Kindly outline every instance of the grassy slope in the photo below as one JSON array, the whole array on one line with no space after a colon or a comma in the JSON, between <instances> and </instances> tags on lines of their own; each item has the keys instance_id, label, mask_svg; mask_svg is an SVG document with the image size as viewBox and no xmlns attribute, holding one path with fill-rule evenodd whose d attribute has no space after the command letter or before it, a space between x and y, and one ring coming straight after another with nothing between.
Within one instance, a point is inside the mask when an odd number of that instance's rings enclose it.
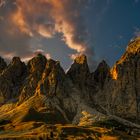
<instances>
[{"instance_id":1,"label":"grassy slope","mask_svg":"<svg viewBox=\"0 0 140 140\"><path fill-rule=\"evenodd\" d=\"M39 122L24 122L16 125L10 124L4 125L0 127L0 139L6 139L4 138L10 139L10 140L15 138L16 139L22 140L23 139L33 139L38 140L50 138L54 140L57 139L63 140L64 139L71 140L75 139L80 140L88 140L92 139L101 140L134 140L138 139L138 136L131 136L124 132L117 130L113 130L109 128L97 127L92 127L94 126L89 127L85 127L69 125L58 125L60 124L54 125L46 125L45 123ZM52 133L53 131L53 135Z\"/></svg>"},{"instance_id":2,"label":"grassy slope","mask_svg":"<svg viewBox=\"0 0 140 140\"><path fill-rule=\"evenodd\" d=\"M75 139L80 140L88 140L92 139L99 140L134 140L138 139L139 136L134 135L132 136L127 134L127 130L123 128L126 126L120 126L120 124L116 124L116 122L101 122L88 127L80 126L68 125L62 125L63 124L65 124L63 116L61 116L61 113L51 109L51 110L52 111L47 113L43 111L48 109L43 105L44 103L44 99L43 95L38 97L33 97L28 100L27 101L20 105L13 105L15 106L7 105L0 108L0 139L20 139L18 140L27 139L31 139L40 140L50 138L53 140L57 139L58 140L64 140L62 139L73 140ZM52 125L56 123L58 125ZM61 124L60 126L58 123L62 123ZM115 127L115 129L111 128ZM119 130L118 128L119 125Z\"/></svg>"}]
</instances>

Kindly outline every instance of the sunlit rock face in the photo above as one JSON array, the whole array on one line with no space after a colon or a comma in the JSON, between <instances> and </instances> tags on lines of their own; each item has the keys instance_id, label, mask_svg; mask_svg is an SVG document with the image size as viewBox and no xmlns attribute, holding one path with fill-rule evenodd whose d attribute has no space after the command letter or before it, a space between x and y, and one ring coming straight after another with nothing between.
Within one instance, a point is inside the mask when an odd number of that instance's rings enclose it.
<instances>
[{"instance_id":1,"label":"sunlit rock face","mask_svg":"<svg viewBox=\"0 0 140 140\"><path fill-rule=\"evenodd\" d=\"M97 93L96 98L97 96L96 101L112 113L127 118L137 118L138 120L140 113L140 85L139 87L140 81L140 39L138 38L129 43L129 44L125 53L121 58L120 60L116 62L116 63L113 67L110 72L110 77L112 77L111 79L107 79L105 85L104 89Z\"/></svg>"},{"instance_id":2,"label":"sunlit rock face","mask_svg":"<svg viewBox=\"0 0 140 140\"><path fill-rule=\"evenodd\" d=\"M27 65L27 73L26 78L22 86L21 85L21 89L20 102L22 102L26 100L32 96L34 95L38 82L41 80L42 74L45 68L47 60L46 57L40 54L38 54L38 55L30 60Z\"/></svg>"},{"instance_id":3,"label":"sunlit rock face","mask_svg":"<svg viewBox=\"0 0 140 140\"><path fill-rule=\"evenodd\" d=\"M72 97L73 94L77 94L76 90L74 90L74 86L70 80L66 75L63 69L60 65L60 62L59 62L51 59L47 61L45 68L43 72L41 80L40 80L36 89L35 95L39 96L44 95L47 97L46 104L48 106L53 106L60 112L61 112L67 121L68 123L74 116L72 115L76 113L77 106L76 103Z\"/></svg>"},{"instance_id":4,"label":"sunlit rock face","mask_svg":"<svg viewBox=\"0 0 140 140\"><path fill-rule=\"evenodd\" d=\"M12 61L4 70L1 74L0 77L0 95L4 97L5 100L7 100L18 97L20 95L19 91L23 81L24 81L25 76L26 72L26 67L24 63L20 61L20 58L18 57L14 57L12 60ZM4 65L6 66L5 63Z\"/></svg>"},{"instance_id":5,"label":"sunlit rock face","mask_svg":"<svg viewBox=\"0 0 140 140\"><path fill-rule=\"evenodd\" d=\"M42 94L48 96L54 96L54 95L58 97L61 96L59 97L67 95L68 91L69 83L66 82L68 82L64 71L60 65L61 64L57 61L55 61L51 59L47 61L46 66L42 74L42 77L36 90L37 95L38 94Z\"/></svg>"}]
</instances>

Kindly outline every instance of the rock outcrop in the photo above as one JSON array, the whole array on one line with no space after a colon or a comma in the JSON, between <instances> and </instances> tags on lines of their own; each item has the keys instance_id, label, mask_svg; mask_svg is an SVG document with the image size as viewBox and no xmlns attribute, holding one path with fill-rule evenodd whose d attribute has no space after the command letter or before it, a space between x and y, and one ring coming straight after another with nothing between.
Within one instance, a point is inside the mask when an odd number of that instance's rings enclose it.
<instances>
[{"instance_id":1,"label":"rock outcrop","mask_svg":"<svg viewBox=\"0 0 140 140\"><path fill-rule=\"evenodd\" d=\"M0 74L7 66L7 65L3 58L0 57Z\"/></svg>"},{"instance_id":2,"label":"rock outcrop","mask_svg":"<svg viewBox=\"0 0 140 140\"><path fill-rule=\"evenodd\" d=\"M98 86L99 89L102 89L104 86L105 81L108 77L109 79L110 68L108 64L103 60L98 66L94 73L94 80Z\"/></svg>"},{"instance_id":3,"label":"rock outcrop","mask_svg":"<svg viewBox=\"0 0 140 140\"><path fill-rule=\"evenodd\" d=\"M110 72L110 77L113 77L111 78L106 80L104 88L98 93L96 95L97 98L95 99L98 103L99 104L106 108L106 110L107 110L113 114L126 118L130 118L134 120L138 120L140 117L140 85L139 87L140 81L140 38L138 38L129 43L129 44L125 53L121 58L120 60L116 62L116 63L113 67Z\"/></svg>"},{"instance_id":4,"label":"rock outcrop","mask_svg":"<svg viewBox=\"0 0 140 140\"><path fill-rule=\"evenodd\" d=\"M24 81L26 71L26 67L24 63L20 61L20 58L18 57L14 57L12 60L12 61L4 70L1 74L0 77L0 96L4 98L4 100L8 100L13 98L17 98L20 95L19 90L21 86L23 81Z\"/></svg>"},{"instance_id":5,"label":"rock outcrop","mask_svg":"<svg viewBox=\"0 0 140 140\"><path fill-rule=\"evenodd\" d=\"M88 66L87 59L85 55L79 55L76 59L66 74L59 62L51 59L47 60L43 55L39 54L28 62L26 66L18 57L14 57L11 63L7 66L3 59L0 57L0 103L3 103L12 99L16 99L19 103L12 105L8 111L14 107L16 107L15 111L13 115L18 114L20 115L21 110L19 109L26 107L24 114L16 118L22 121L26 118L31 118L30 114L36 114L39 118L43 115L42 112L50 116L48 118L55 117L52 115L58 115L61 119L61 123L63 118L65 123L83 124L82 120L84 120L84 125L86 121L85 118L87 118L89 123L105 118L109 113L109 116L113 115L117 115L119 117L127 119L131 119L131 121L139 121L140 115L140 49L140 37L130 42L125 53L121 58L111 69L108 65L104 60L100 63L95 71L91 73ZM11 121L12 115L8 116ZM3 106L1 112L5 111ZM83 118L83 116L83 112L87 112L85 113ZM90 118L94 115L94 119ZM60 120L56 120L57 124ZM0 118L3 118L3 114ZM48 123L51 120L47 120ZM10 114L11 112L6 114Z\"/></svg>"},{"instance_id":6,"label":"rock outcrop","mask_svg":"<svg viewBox=\"0 0 140 140\"><path fill-rule=\"evenodd\" d=\"M67 74L68 76L72 81L78 88L83 89L87 83L86 83L88 78L90 74L89 68L88 66L87 59L85 55L81 55L77 57L76 58L74 61L74 62L71 67L68 71Z\"/></svg>"},{"instance_id":7,"label":"rock outcrop","mask_svg":"<svg viewBox=\"0 0 140 140\"><path fill-rule=\"evenodd\" d=\"M59 112L61 112L67 121L68 123L70 119L74 117L73 115L74 113L75 115L77 106L74 100L71 96L74 94L77 94L73 88L74 88L74 86L71 81L66 75L64 71L60 65L60 62L59 62L51 59L47 61L46 66L42 75L42 77L38 84L37 88L36 89L35 95L44 95L47 97L46 104L48 106L52 106L56 108Z\"/></svg>"},{"instance_id":8,"label":"rock outcrop","mask_svg":"<svg viewBox=\"0 0 140 140\"><path fill-rule=\"evenodd\" d=\"M61 64L57 61L55 61L51 59L47 61L46 66L43 72L41 80L39 83L39 84L36 90L36 94L41 94L52 97L52 96L56 96L61 98L61 97L65 96L68 92L67 86L68 88L69 84L66 84L67 81L66 76L64 71L60 65Z\"/></svg>"},{"instance_id":9,"label":"rock outcrop","mask_svg":"<svg viewBox=\"0 0 140 140\"><path fill-rule=\"evenodd\" d=\"M89 100L93 97L91 97L94 92L95 87L94 84L94 79L93 74L90 73L89 67L87 61L87 57L85 55L81 55L77 57L76 57L74 61L74 62L70 68L67 73L68 78L71 80L74 85L81 93L81 98L84 98L89 104L91 100Z\"/></svg>"},{"instance_id":10,"label":"rock outcrop","mask_svg":"<svg viewBox=\"0 0 140 140\"><path fill-rule=\"evenodd\" d=\"M21 103L22 102L26 100L32 96L33 96L37 87L38 83L41 79L42 78L42 74L45 68L47 60L46 57L40 54L38 54L38 55L30 60L27 65L27 73L26 78L22 86L21 87L21 94L19 99Z\"/></svg>"}]
</instances>

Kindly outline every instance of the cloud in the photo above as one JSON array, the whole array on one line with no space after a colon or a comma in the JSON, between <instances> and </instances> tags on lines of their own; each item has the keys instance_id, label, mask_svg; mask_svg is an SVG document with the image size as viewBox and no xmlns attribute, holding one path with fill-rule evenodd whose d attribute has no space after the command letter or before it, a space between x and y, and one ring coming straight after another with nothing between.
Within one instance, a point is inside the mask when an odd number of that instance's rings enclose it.
<instances>
[{"instance_id":1,"label":"cloud","mask_svg":"<svg viewBox=\"0 0 140 140\"><path fill-rule=\"evenodd\" d=\"M38 33L42 36L48 38L52 38L53 37L55 33L53 24L46 24L44 25L39 25L37 31L38 29Z\"/></svg>"},{"instance_id":2,"label":"cloud","mask_svg":"<svg viewBox=\"0 0 140 140\"><path fill-rule=\"evenodd\" d=\"M62 40L66 43L69 48L75 50L77 54L78 53L86 53L88 48L87 39L88 33L84 25L84 21L82 17L82 12L83 8L85 8L88 2L89 1L83 0L70 0L72 1L66 0L39 0L41 1L35 0L26 0L22 1L20 0L16 0L17 6L18 7L16 12L12 14L12 19L22 32L26 33L29 35L33 35L37 33L38 33L42 36L48 38L52 38L55 33L59 33L62 34Z\"/></svg>"},{"instance_id":3,"label":"cloud","mask_svg":"<svg viewBox=\"0 0 140 140\"><path fill-rule=\"evenodd\" d=\"M6 5L6 0L0 0L0 7L2 7Z\"/></svg>"},{"instance_id":4,"label":"cloud","mask_svg":"<svg viewBox=\"0 0 140 140\"><path fill-rule=\"evenodd\" d=\"M88 4L88 0L22 0L12 0L7 2L7 6L12 8L9 10L3 8L3 12L4 18L8 17L7 21L3 22L7 22L7 26L3 25L4 26L3 35L0 32L0 37L3 36L2 41L3 47L5 52L13 52L18 55L21 55L21 57L30 56L34 52L31 48L30 41L33 38L38 36L49 39L53 37L58 34L61 35L61 40L65 42L65 43L68 47L76 52L72 55L86 54L91 61L93 58L93 49L91 49L88 43L89 38L88 37L88 32L84 23L83 15L82 15L84 10L87 6ZM4 38L7 38L7 40L10 40L8 44ZM11 41L12 42L12 46L10 49ZM13 50L14 47L14 52Z\"/></svg>"},{"instance_id":5,"label":"cloud","mask_svg":"<svg viewBox=\"0 0 140 140\"><path fill-rule=\"evenodd\" d=\"M15 0L13 0L7 1L9 0L5 1L5 5L1 7L0 8L0 56L1 56L6 59L7 63L8 62L15 56L19 56L23 59L25 59L29 57L29 56L33 56L34 52L34 51L31 47L31 41L32 37L29 33L30 30L25 30L29 28L26 28L27 24L24 21L23 16L21 13L17 13L18 17L14 16L14 13L18 11L18 8ZM15 22L14 22L10 19L15 19ZM19 26L16 25L18 24ZM22 32L21 30L22 28Z\"/></svg>"},{"instance_id":6,"label":"cloud","mask_svg":"<svg viewBox=\"0 0 140 140\"><path fill-rule=\"evenodd\" d=\"M16 28L17 27L12 24L11 23L9 19L4 19L4 20L0 22L0 32L1 30L0 35L0 56L4 57L5 58L9 61L13 56L18 56L23 57L29 54L32 54L32 50L30 46L30 37L25 34L23 34L16 29Z\"/></svg>"},{"instance_id":7,"label":"cloud","mask_svg":"<svg viewBox=\"0 0 140 140\"><path fill-rule=\"evenodd\" d=\"M29 36L33 36L33 35L29 27L28 26L28 25L25 21L24 16L22 12L21 8L18 7L16 12L14 13L16 14L12 14L11 17L10 17L14 24L17 25L21 32L28 34Z\"/></svg>"}]
</instances>

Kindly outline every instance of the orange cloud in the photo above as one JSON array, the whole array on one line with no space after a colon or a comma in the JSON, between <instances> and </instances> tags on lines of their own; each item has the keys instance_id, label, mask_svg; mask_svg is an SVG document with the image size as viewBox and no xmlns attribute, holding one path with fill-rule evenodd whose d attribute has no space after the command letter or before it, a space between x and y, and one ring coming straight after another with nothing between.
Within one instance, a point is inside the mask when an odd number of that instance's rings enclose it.
<instances>
[{"instance_id":1,"label":"orange cloud","mask_svg":"<svg viewBox=\"0 0 140 140\"><path fill-rule=\"evenodd\" d=\"M18 8L16 12L15 13L11 15L12 22L17 25L21 32L25 33L31 36L33 36L33 35L29 28L27 23L25 21L24 16L22 12L21 8Z\"/></svg>"},{"instance_id":2,"label":"orange cloud","mask_svg":"<svg viewBox=\"0 0 140 140\"><path fill-rule=\"evenodd\" d=\"M52 38L54 36L55 32L53 28L54 28L51 24L48 24L44 25L39 25L38 28L38 33L42 36L48 38Z\"/></svg>"},{"instance_id":3,"label":"orange cloud","mask_svg":"<svg viewBox=\"0 0 140 140\"><path fill-rule=\"evenodd\" d=\"M26 0L22 1L20 0L16 0L17 9L15 13L12 14L12 20L15 25L20 29L20 31L25 33L29 35L30 36L34 36L35 34L39 34L40 36L48 38L52 38L53 37L55 33L60 33L62 36L62 40L66 43L69 48L75 50L77 54L85 53L89 52L88 49L86 40L87 34L86 30L83 24L81 16L81 9L85 7L86 1L84 0L32 0ZM52 24L47 24L50 23Z\"/></svg>"},{"instance_id":4,"label":"orange cloud","mask_svg":"<svg viewBox=\"0 0 140 140\"><path fill-rule=\"evenodd\" d=\"M67 1L69 0L64 1L64 0L62 2L54 0L52 0L51 3L52 7L51 12L51 14L55 22L55 30L60 33L63 33L63 39L68 46L70 48L77 51L79 53L83 53L85 52L87 48L86 47L85 41L77 41L76 38L80 38L80 34L77 34L77 27L75 23L77 21L73 19L79 18L76 10L75 9L71 9L69 10L68 6L73 6L73 4L69 2ZM79 21L78 20L78 24L81 24L83 23L79 23Z\"/></svg>"}]
</instances>

